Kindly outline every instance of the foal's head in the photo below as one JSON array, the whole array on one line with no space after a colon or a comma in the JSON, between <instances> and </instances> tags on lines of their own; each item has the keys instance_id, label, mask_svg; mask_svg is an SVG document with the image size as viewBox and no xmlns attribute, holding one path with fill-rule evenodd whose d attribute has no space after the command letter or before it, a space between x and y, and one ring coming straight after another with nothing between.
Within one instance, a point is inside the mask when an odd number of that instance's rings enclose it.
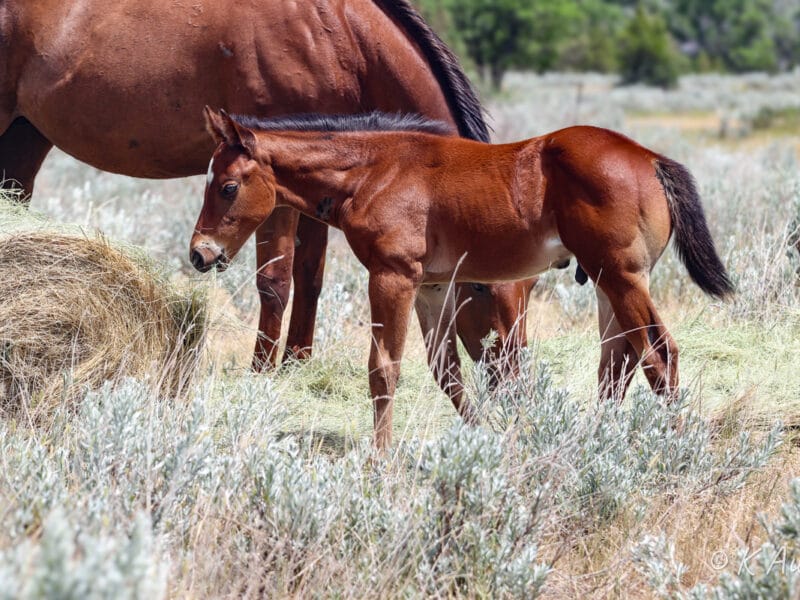
<instances>
[{"instance_id":1,"label":"foal's head","mask_svg":"<svg viewBox=\"0 0 800 600\"><path fill-rule=\"evenodd\" d=\"M257 141L253 132L237 123L223 111L216 113L206 107L205 114L208 131L214 138L218 145L209 165L203 206L190 243L190 257L192 265L197 269L204 272L215 266L223 271L248 239L273 211L276 201L275 178L270 166L257 157Z\"/></svg>"}]
</instances>

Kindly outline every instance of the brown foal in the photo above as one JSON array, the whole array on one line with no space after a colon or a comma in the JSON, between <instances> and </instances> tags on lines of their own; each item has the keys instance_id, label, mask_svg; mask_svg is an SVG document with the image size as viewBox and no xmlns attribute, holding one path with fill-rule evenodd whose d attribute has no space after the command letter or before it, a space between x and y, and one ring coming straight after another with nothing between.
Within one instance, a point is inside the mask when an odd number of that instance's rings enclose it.
<instances>
[{"instance_id":1,"label":"brown foal","mask_svg":"<svg viewBox=\"0 0 800 600\"><path fill-rule=\"evenodd\" d=\"M678 387L678 349L658 314L649 293L649 275L674 230L677 251L695 282L708 294L724 298L733 288L713 244L691 175L681 165L611 131L592 127L573 127L514 144L496 145L449 137L446 125L416 117L375 114L352 117L314 117L258 121L206 109L207 126L218 145L210 164L204 202L191 242L191 261L197 269L224 268L281 200L304 214L341 229L355 254L368 270L372 333L368 380L374 404L375 444L382 449L391 443L392 404L412 306L416 303L421 322L430 317L439 323L428 350L434 375L464 419L473 418L462 388L454 336L455 304L447 284L454 281L494 282L520 280L577 258L580 273L594 280L598 301L602 353L599 370L601 395L624 394L636 365L641 364L653 390L671 396Z\"/></svg>"}]
</instances>

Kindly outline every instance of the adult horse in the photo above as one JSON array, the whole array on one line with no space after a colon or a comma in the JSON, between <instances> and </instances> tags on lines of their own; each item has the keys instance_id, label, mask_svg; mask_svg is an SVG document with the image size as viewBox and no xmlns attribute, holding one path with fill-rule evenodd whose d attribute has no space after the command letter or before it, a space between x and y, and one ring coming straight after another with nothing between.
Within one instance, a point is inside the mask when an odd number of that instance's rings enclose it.
<instances>
[{"instance_id":1,"label":"adult horse","mask_svg":"<svg viewBox=\"0 0 800 600\"><path fill-rule=\"evenodd\" d=\"M593 127L573 127L514 144L494 145L442 136L448 126L416 117L372 115L261 120L206 111L210 133L219 144L211 161L203 206L190 244L192 264L200 271L226 265L280 201L342 230L359 261L368 269L372 331L369 370L377 447L386 447L391 439L392 402L400 370L409 313L418 296L434 297L436 285L456 279L491 282L531 277L576 257L582 272L594 281L598 300L602 352L598 372L601 394L606 397L625 394L635 367L640 363L653 390L673 398L678 388L678 348L661 319L649 292L650 273L674 232L676 250L694 282L709 295L724 298L734 290L714 245L692 175L681 165L617 133ZM458 411L467 419L472 416L458 379L444 385ZM439 296L446 315L453 308L443 290ZM434 284L433 290L422 290L424 283Z\"/></svg>"},{"instance_id":2,"label":"adult horse","mask_svg":"<svg viewBox=\"0 0 800 600\"><path fill-rule=\"evenodd\" d=\"M455 125L460 135L479 140L489 139L480 104L454 56L406 0L323 0L317 2L186 0L0 0L0 179L14 179L29 194L44 158L54 145L82 161L102 170L138 177L167 178L204 173L212 147L202 120L203 105L222 106L234 112L265 116L301 112L346 113L374 109L420 113ZM303 357L310 351L327 241L327 227L288 209L277 210L256 232L261 312L253 363L257 369L276 362L281 323L293 276L296 288L286 352ZM480 339L491 329L524 345L524 325L511 329L525 306L531 282L509 285L460 287L461 299L472 298L459 315L459 333L473 359L481 355ZM420 316L432 332L437 318L422 306Z\"/></svg>"}]
</instances>

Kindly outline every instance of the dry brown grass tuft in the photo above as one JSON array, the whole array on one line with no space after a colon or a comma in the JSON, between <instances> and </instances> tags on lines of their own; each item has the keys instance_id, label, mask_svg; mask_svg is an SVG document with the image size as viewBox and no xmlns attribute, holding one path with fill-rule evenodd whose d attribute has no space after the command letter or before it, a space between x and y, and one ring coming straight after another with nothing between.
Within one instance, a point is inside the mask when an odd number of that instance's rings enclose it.
<instances>
[{"instance_id":1,"label":"dry brown grass tuft","mask_svg":"<svg viewBox=\"0 0 800 600\"><path fill-rule=\"evenodd\" d=\"M55 403L72 400L86 388L95 388L105 381L130 376L145 378L166 391L177 392L187 383L196 367L198 354L203 344L206 328L205 301L194 292L180 294L147 264L114 248L105 239L38 231L18 233L0 239L0 408L4 411L24 411L34 422Z\"/></svg>"}]
</instances>

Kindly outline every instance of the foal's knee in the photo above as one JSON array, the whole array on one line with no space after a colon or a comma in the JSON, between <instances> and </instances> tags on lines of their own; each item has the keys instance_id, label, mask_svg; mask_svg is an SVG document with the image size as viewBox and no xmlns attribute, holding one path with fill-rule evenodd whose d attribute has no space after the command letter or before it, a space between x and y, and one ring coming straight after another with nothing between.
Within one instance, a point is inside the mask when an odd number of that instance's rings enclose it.
<instances>
[{"instance_id":1,"label":"foal's knee","mask_svg":"<svg viewBox=\"0 0 800 600\"><path fill-rule=\"evenodd\" d=\"M288 274L276 273L265 270L262 270L257 273L256 280L256 285L261 303L262 307L271 307L277 313L282 313L287 304L291 287L291 280Z\"/></svg>"},{"instance_id":2,"label":"foal's knee","mask_svg":"<svg viewBox=\"0 0 800 600\"><path fill-rule=\"evenodd\" d=\"M386 393L390 393L399 376L399 363L393 361L387 356L381 355L371 360L369 364L369 381L374 390L381 394Z\"/></svg>"}]
</instances>

